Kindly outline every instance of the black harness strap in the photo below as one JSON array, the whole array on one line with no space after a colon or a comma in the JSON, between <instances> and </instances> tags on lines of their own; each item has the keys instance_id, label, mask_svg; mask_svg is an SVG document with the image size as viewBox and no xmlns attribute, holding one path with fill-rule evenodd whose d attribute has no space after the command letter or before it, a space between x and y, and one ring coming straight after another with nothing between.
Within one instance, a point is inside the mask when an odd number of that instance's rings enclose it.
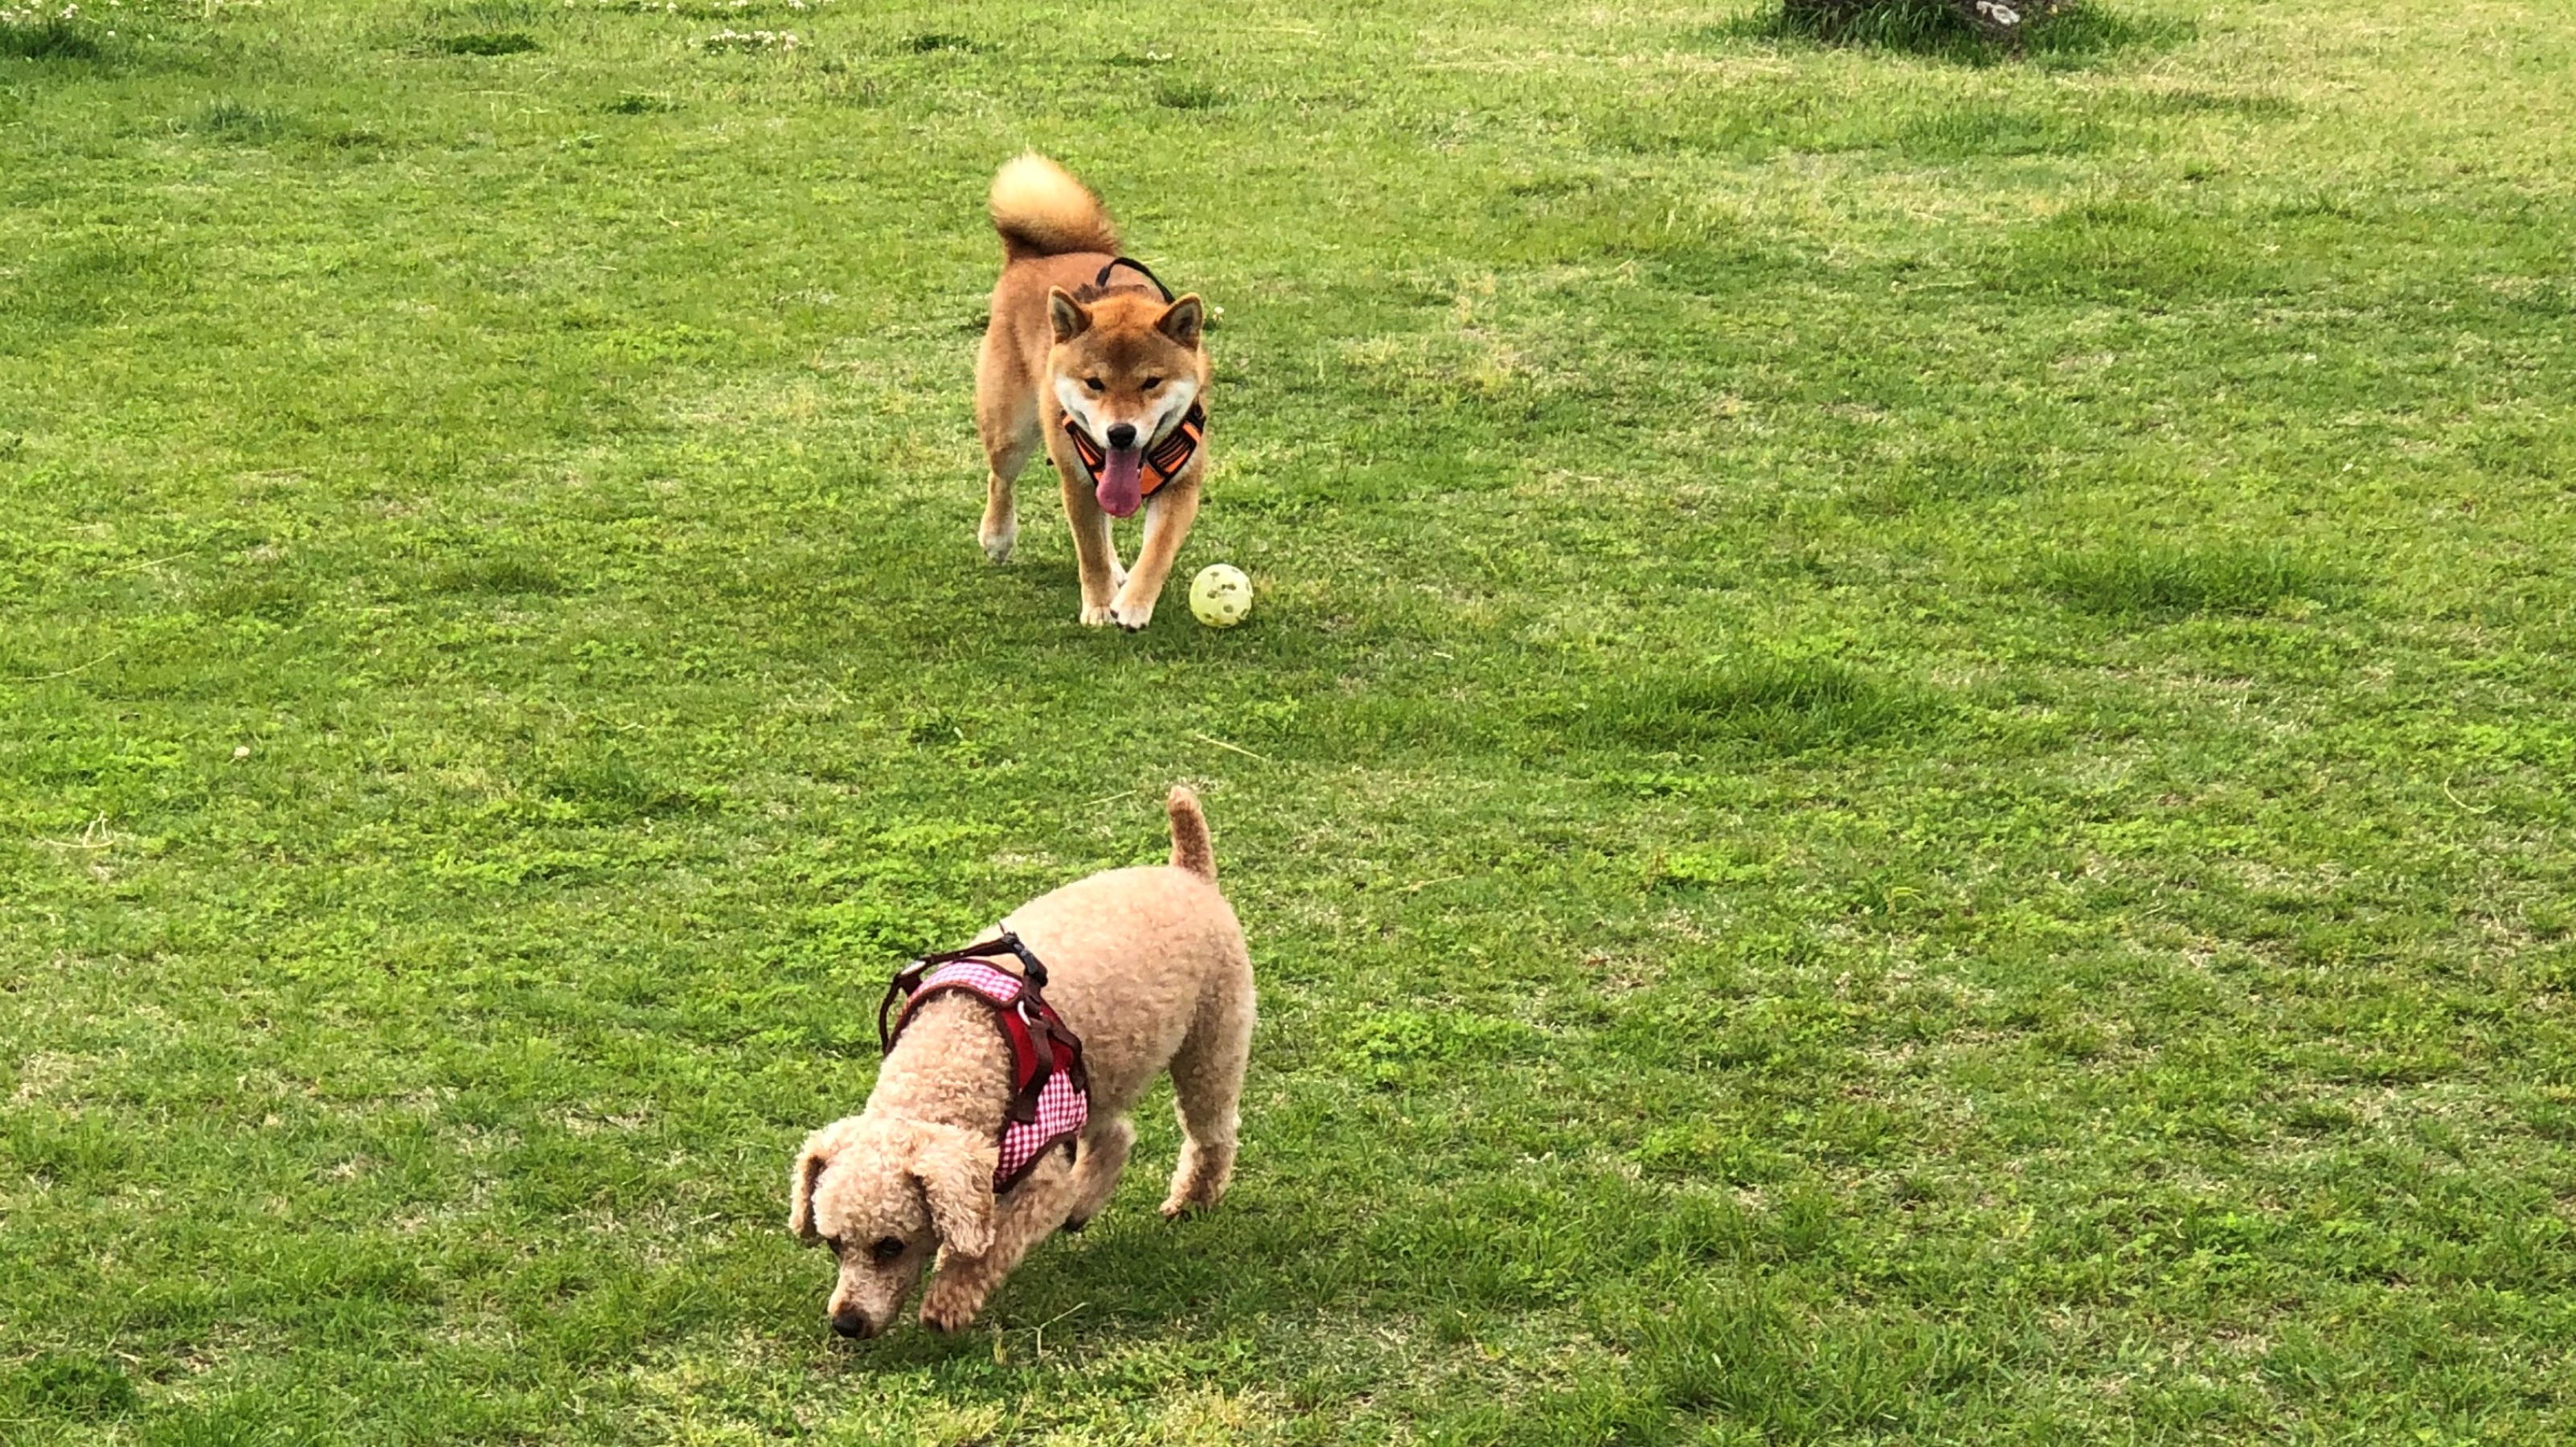
<instances>
[{"instance_id":1,"label":"black harness strap","mask_svg":"<svg viewBox=\"0 0 2576 1447\"><path fill-rule=\"evenodd\" d=\"M899 1025L893 1017L897 1003L909 1003L925 975L937 966L969 959L989 962L1007 954L1018 958L1029 995L1034 996L1047 985L1047 968L1012 931L1006 930L998 937L955 950L923 956L909 963L892 978L878 1012L881 1053L890 1053Z\"/></svg>"},{"instance_id":2,"label":"black harness strap","mask_svg":"<svg viewBox=\"0 0 2576 1447\"><path fill-rule=\"evenodd\" d=\"M1094 287L1106 289L1112 273L1123 266L1142 275L1154 285L1167 304L1175 299L1174 293L1144 264L1129 257L1120 256L1115 258L1102 268L1095 279Z\"/></svg>"}]
</instances>

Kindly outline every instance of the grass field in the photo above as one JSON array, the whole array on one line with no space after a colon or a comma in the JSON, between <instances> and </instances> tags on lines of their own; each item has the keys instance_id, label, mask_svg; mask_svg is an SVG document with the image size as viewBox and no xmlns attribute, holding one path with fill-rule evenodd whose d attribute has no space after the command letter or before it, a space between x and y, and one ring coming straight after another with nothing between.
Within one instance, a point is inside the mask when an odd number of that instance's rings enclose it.
<instances>
[{"instance_id":1,"label":"grass field","mask_svg":"<svg viewBox=\"0 0 2576 1447\"><path fill-rule=\"evenodd\" d=\"M2537 0L2126 0L2022 60L1826 48L1766 33L1754 4L596 3L98 0L67 21L0 0L0 1178L0 1438L12 1443L583 1442L993 1444L2561 1443L2576 1437L2576 805L2576 12ZM1160 857L1162 786L1199 785L1265 991L1236 1194L1176 1228L1153 1216L1175 1135L1158 1096L1121 1198L1089 1233L1045 1245L969 1336L829 1337L826 1262L783 1230L787 1152L865 1095L884 974L1073 873ZM1262 604L1230 634L1166 606L1137 637L1079 628L1069 542L1040 485L1010 567L982 563L968 377L997 250L979 208L993 166L1032 145L1094 181L1160 273L1219 304L1211 500L1181 565L1242 564Z\"/></svg>"}]
</instances>

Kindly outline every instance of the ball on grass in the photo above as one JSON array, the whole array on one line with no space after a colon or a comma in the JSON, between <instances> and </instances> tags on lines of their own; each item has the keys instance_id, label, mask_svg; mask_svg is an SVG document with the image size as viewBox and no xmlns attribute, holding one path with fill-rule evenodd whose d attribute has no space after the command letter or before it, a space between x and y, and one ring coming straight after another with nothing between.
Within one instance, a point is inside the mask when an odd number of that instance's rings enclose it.
<instances>
[{"instance_id":1,"label":"ball on grass","mask_svg":"<svg viewBox=\"0 0 2576 1447\"><path fill-rule=\"evenodd\" d=\"M1191 584L1189 595L1191 611L1202 624L1214 628L1229 628L1242 621L1252 608L1253 594L1250 580L1242 571L1230 565L1214 564L1199 572Z\"/></svg>"}]
</instances>

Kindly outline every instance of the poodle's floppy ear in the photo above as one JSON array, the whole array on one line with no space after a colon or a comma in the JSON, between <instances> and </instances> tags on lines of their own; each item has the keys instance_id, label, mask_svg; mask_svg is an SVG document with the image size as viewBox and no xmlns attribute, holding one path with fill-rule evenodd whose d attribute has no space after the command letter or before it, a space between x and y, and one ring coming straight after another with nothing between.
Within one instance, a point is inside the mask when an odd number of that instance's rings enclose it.
<instances>
[{"instance_id":1,"label":"poodle's floppy ear","mask_svg":"<svg viewBox=\"0 0 2576 1447\"><path fill-rule=\"evenodd\" d=\"M820 1176L844 1143L846 1134L840 1122L813 1132L800 1149L791 1168L791 1205L789 1225L791 1232L808 1244L821 1240L813 1220L813 1194Z\"/></svg>"},{"instance_id":2,"label":"poodle's floppy ear","mask_svg":"<svg viewBox=\"0 0 2576 1447\"><path fill-rule=\"evenodd\" d=\"M910 1169L921 1185L941 1245L960 1258L979 1258L991 1249L994 1237L995 1198L992 1181L998 1158L998 1145L953 1126L925 1126L920 1133Z\"/></svg>"},{"instance_id":3,"label":"poodle's floppy ear","mask_svg":"<svg viewBox=\"0 0 2576 1447\"><path fill-rule=\"evenodd\" d=\"M1048 299L1053 339L1058 345L1070 341L1089 329L1093 320L1090 311L1061 288L1050 288Z\"/></svg>"}]
</instances>

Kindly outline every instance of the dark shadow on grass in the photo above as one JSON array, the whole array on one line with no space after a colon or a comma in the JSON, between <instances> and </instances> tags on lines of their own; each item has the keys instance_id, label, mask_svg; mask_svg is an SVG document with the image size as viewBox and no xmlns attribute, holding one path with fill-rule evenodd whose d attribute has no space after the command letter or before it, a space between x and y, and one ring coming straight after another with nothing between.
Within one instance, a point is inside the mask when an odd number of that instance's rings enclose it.
<instances>
[{"instance_id":1,"label":"dark shadow on grass","mask_svg":"<svg viewBox=\"0 0 2576 1447\"><path fill-rule=\"evenodd\" d=\"M1847 503L1857 513L1873 516L1903 516L1922 509L2014 497L2042 483L2045 471L2029 450L1958 445L1933 447L1904 457L1850 494Z\"/></svg>"},{"instance_id":2,"label":"dark shadow on grass","mask_svg":"<svg viewBox=\"0 0 2576 1447\"><path fill-rule=\"evenodd\" d=\"M438 37L429 42L430 50L449 55L486 57L498 57L537 51L541 47L533 37L521 31L488 31Z\"/></svg>"},{"instance_id":3,"label":"dark shadow on grass","mask_svg":"<svg viewBox=\"0 0 2576 1447\"><path fill-rule=\"evenodd\" d=\"M28 24L0 24L0 57L30 60L98 60L107 53L101 35L86 24L56 16Z\"/></svg>"},{"instance_id":4,"label":"dark shadow on grass","mask_svg":"<svg viewBox=\"0 0 2576 1447\"><path fill-rule=\"evenodd\" d=\"M2105 198L2079 203L2013 235L1983 274L1983 285L2000 292L2097 301L2124 301L2161 310L2199 297L2272 294L2294 289L2298 262L2237 221L2126 198Z\"/></svg>"},{"instance_id":5,"label":"dark shadow on grass","mask_svg":"<svg viewBox=\"0 0 2576 1447\"><path fill-rule=\"evenodd\" d=\"M229 580L208 588L198 599L199 608L209 615L224 617L255 617L274 622L287 622L301 614L307 604L303 591L291 580L271 577Z\"/></svg>"},{"instance_id":6,"label":"dark shadow on grass","mask_svg":"<svg viewBox=\"0 0 2576 1447\"><path fill-rule=\"evenodd\" d=\"M1504 256L1544 265L1596 265L1605 260L1642 262L1657 268L1670 282L1697 290L1717 291L1797 269L1796 260L1737 223L1698 215L1671 189L1589 173L1547 172L1508 181L1489 207L1496 242ZM1446 308L1448 296L1425 301Z\"/></svg>"},{"instance_id":7,"label":"dark shadow on grass","mask_svg":"<svg viewBox=\"0 0 2576 1447\"><path fill-rule=\"evenodd\" d=\"M238 143L253 144L273 139L292 129L292 122L280 113L226 98L209 103L179 128L205 137Z\"/></svg>"},{"instance_id":8,"label":"dark shadow on grass","mask_svg":"<svg viewBox=\"0 0 2576 1447\"><path fill-rule=\"evenodd\" d=\"M2191 23L2164 18L2132 18L2097 4L2075 4L2033 30L2018 45L1999 42L1976 31L1940 0L1909 0L1877 6L1839 22L1804 11L1794 12L1777 0L1765 0L1758 9L1698 32L1709 40L1763 42L1840 47L1916 55L1979 67L2017 59L2047 68L2074 68L2135 48L2169 49L2192 38Z\"/></svg>"},{"instance_id":9,"label":"dark shadow on grass","mask_svg":"<svg viewBox=\"0 0 2576 1447\"><path fill-rule=\"evenodd\" d=\"M505 554L446 565L433 572L425 582L431 592L454 595L522 596L559 596L571 591L554 569L537 558Z\"/></svg>"},{"instance_id":10,"label":"dark shadow on grass","mask_svg":"<svg viewBox=\"0 0 2576 1447\"><path fill-rule=\"evenodd\" d=\"M163 308L190 283L180 253L174 249L111 239L88 240L63 237L30 259L14 282L0 286L0 323L19 320L57 327L90 326Z\"/></svg>"},{"instance_id":11,"label":"dark shadow on grass","mask_svg":"<svg viewBox=\"0 0 2576 1447\"><path fill-rule=\"evenodd\" d=\"M1182 110L1206 110L1219 108L1227 102L1224 94L1213 87L1198 83L1172 83L1158 86L1155 91L1156 103L1164 108Z\"/></svg>"},{"instance_id":12,"label":"dark shadow on grass","mask_svg":"<svg viewBox=\"0 0 2576 1447\"><path fill-rule=\"evenodd\" d=\"M2072 608L2114 619L2167 619L2199 614L2260 615L2291 599L2335 603L2349 598L2350 585L2341 573L2280 549L2252 547L2201 548L2150 546L2100 549L2048 559L2032 571L2032 584Z\"/></svg>"},{"instance_id":13,"label":"dark shadow on grass","mask_svg":"<svg viewBox=\"0 0 2576 1447\"><path fill-rule=\"evenodd\" d=\"M1695 752L1715 747L1784 755L1860 744L1929 723L1939 712L1934 699L1916 690L1884 683L1848 666L1826 660L1765 660L1689 671L1643 673L1611 682L1590 694L1580 709L1547 717L1563 741L1587 747L1623 747L1653 752Z\"/></svg>"},{"instance_id":14,"label":"dark shadow on grass","mask_svg":"<svg viewBox=\"0 0 2576 1447\"><path fill-rule=\"evenodd\" d=\"M1676 1444L1698 1440L1692 1424L1714 1418L1738 1425L1752 1440L1799 1443L1874 1438L1888 1431L1934 1435L1985 1408L2002 1370L1996 1345L1948 1322L1886 1312L1897 1319L1856 1322L1816 1319L1762 1280L1739 1279L1690 1285L1670 1301L1640 1301L1612 1331L1625 1351L1618 1369L1509 1407L1478 1407L1450 1420L1438 1441L1528 1443L1528 1447L1601 1442Z\"/></svg>"},{"instance_id":15,"label":"dark shadow on grass","mask_svg":"<svg viewBox=\"0 0 2576 1447\"><path fill-rule=\"evenodd\" d=\"M544 797L577 806L587 823L621 824L643 819L712 812L721 804L721 794L712 788L676 786L643 771L621 753L607 751L558 764L543 777L538 790Z\"/></svg>"},{"instance_id":16,"label":"dark shadow on grass","mask_svg":"<svg viewBox=\"0 0 2576 1447\"><path fill-rule=\"evenodd\" d=\"M139 1394L124 1369L111 1361L80 1355L49 1352L0 1375L0 1418L58 1418L87 1423L104 1422L130 1415L139 1404Z\"/></svg>"}]
</instances>

